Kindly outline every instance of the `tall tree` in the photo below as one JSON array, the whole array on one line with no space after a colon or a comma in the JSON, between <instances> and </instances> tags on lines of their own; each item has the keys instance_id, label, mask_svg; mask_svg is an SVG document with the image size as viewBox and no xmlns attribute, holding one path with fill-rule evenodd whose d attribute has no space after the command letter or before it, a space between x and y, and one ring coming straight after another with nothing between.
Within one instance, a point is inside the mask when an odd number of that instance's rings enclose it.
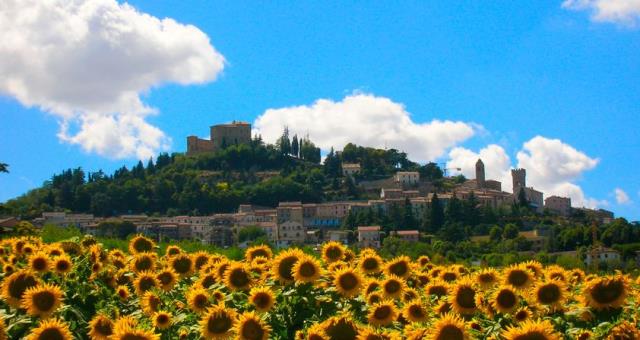
<instances>
[{"instance_id":1,"label":"tall tree","mask_svg":"<svg viewBox=\"0 0 640 340\"><path fill-rule=\"evenodd\" d=\"M278 146L280 150L281 154L286 155L290 154L292 150L291 149L291 142L289 136L289 131L288 127L285 126L283 133L278 142Z\"/></svg>"},{"instance_id":2,"label":"tall tree","mask_svg":"<svg viewBox=\"0 0 640 340\"><path fill-rule=\"evenodd\" d=\"M454 194L447 205L447 208L445 212L447 222L463 222L463 207L461 201L457 198L455 194Z\"/></svg>"},{"instance_id":3,"label":"tall tree","mask_svg":"<svg viewBox=\"0 0 640 340\"><path fill-rule=\"evenodd\" d=\"M429 219L430 223L430 232L436 232L441 229L444 224L445 218L444 210L442 204L439 199L436 192L434 193L431 202L431 206Z\"/></svg>"},{"instance_id":4,"label":"tall tree","mask_svg":"<svg viewBox=\"0 0 640 340\"><path fill-rule=\"evenodd\" d=\"M403 225L402 227L406 229L412 229L416 228L417 222L416 224L416 219L413 213L413 211L410 199L408 197L406 198L405 199L404 206L403 221Z\"/></svg>"},{"instance_id":5,"label":"tall tree","mask_svg":"<svg viewBox=\"0 0 640 340\"><path fill-rule=\"evenodd\" d=\"M292 153L294 157L299 157L299 144L297 135L298 134L294 135L291 144L291 153Z\"/></svg>"}]
</instances>

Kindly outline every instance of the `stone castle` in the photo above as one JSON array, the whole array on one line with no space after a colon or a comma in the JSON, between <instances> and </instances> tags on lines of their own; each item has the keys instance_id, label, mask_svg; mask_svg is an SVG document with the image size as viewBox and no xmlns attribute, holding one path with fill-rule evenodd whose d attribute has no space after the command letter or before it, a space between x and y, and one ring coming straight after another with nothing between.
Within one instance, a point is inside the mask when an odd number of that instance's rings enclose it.
<instances>
[{"instance_id":1,"label":"stone castle","mask_svg":"<svg viewBox=\"0 0 640 340\"><path fill-rule=\"evenodd\" d=\"M214 125L210 127L210 139L202 139L192 135L187 137L187 154L191 155L199 153L214 152L219 150L227 146L248 143L251 141L251 124L246 122L234 121L230 123Z\"/></svg>"}]
</instances>

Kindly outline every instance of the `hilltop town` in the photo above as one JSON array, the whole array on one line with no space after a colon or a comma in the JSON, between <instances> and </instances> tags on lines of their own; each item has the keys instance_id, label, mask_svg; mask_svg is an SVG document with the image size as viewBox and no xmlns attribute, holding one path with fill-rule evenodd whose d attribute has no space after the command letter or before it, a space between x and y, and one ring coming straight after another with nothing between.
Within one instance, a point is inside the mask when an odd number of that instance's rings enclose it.
<instances>
[{"instance_id":1,"label":"hilltop town","mask_svg":"<svg viewBox=\"0 0 640 340\"><path fill-rule=\"evenodd\" d=\"M259 136L251 136L251 125L242 121L210 127L210 139L188 136L186 154L161 155L145 167L140 163L130 170L123 168L108 176L100 172L86 175L78 168L56 176L44 187L6 204L2 226L8 229L26 219L37 227L52 225L77 227L83 233L101 236L127 236L121 230L143 234L156 240L191 240L218 247L245 246L258 239L278 247L297 245L314 245L330 240L366 247L381 248L385 238L392 237L408 244L431 243L435 240L444 240L454 244L464 241L477 247L491 241L512 241L506 250L534 254L542 251L559 252L576 257L579 246L598 246L603 259L623 260L621 252L604 246L597 240L615 220L612 212L572 206L570 198L555 196L544 197L544 193L526 184L526 169L512 169L511 192L505 190L506 184L485 177L485 165L480 158L475 165L475 178L467 179L462 176L447 176L436 163L422 165L409 161L404 153L393 150L379 150L348 145L341 151L332 150L321 164L320 151L308 138L290 137L287 128L275 145L265 145ZM590 239L576 244L558 244L551 236L562 231L560 225L568 225L590 235ZM112 196L117 195L127 201L127 191L146 182L161 182L146 192L141 190L132 194L132 202L118 206ZM83 197L91 202L78 202L77 198L64 202L65 196L91 191L93 187L105 189ZM180 182L185 182L181 189L168 190ZM182 204L190 210L170 207ZM622 243L635 241L633 236ZM189 174L186 179L176 174ZM164 182L169 178L176 184ZM76 187L67 187L75 181Z\"/></svg>"}]
</instances>

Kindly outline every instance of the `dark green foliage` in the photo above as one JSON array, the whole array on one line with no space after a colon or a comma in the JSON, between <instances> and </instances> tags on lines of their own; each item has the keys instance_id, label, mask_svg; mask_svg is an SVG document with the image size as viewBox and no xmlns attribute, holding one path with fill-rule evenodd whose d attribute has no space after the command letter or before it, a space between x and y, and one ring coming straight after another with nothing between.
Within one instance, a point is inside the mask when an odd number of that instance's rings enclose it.
<instances>
[{"instance_id":1,"label":"dark green foliage","mask_svg":"<svg viewBox=\"0 0 640 340\"><path fill-rule=\"evenodd\" d=\"M1 163L0 161L0 173L6 173L10 172L8 170L8 164L4 163Z\"/></svg>"},{"instance_id":2,"label":"dark green foliage","mask_svg":"<svg viewBox=\"0 0 640 340\"><path fill-rule=\"evenodd\" d=\"M267 235L265 231L261 228L256 226L247 226L249 227L242 228L238 234L238 242L253 241L260 239L266 239Z\"/></svg>"}]
</instances>

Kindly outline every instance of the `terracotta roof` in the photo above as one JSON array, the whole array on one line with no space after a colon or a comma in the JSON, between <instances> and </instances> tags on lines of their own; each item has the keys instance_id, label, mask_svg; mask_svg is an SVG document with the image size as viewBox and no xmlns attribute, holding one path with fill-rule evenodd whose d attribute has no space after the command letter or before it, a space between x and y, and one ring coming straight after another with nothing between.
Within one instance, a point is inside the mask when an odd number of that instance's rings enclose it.
<instances>
[{"instance_id":1,"label":"terracotta roof","mask_svg":"<svg viewBox=\"0 0 640 340\"><path fill-rule=\"evenodd\" d=\"M358 226L358 231L378 231L380 230L380 226L360 226L359 228Z\"/></svg>"}]
</instances>

